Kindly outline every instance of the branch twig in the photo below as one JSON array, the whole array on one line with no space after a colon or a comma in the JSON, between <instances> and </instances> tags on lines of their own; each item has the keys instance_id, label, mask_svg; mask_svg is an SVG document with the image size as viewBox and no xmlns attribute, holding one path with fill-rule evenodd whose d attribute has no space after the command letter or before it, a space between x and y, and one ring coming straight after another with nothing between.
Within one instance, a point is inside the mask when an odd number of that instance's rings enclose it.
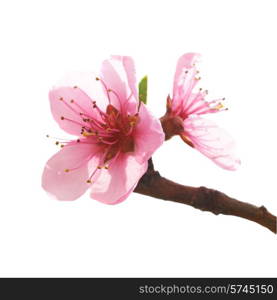
<instances>
[{"instance_id":1,"label":"branch twig","mask_svg":"<svg viewBox=\"0 0 277 300\"><path fill-rule=\"evenodd\" d=\"M258 207L248 203L242 202L228 196L222 192L204 187L199 187L199 188L181 185L160 176L159 172L154 170L152 159L150 159L148 163L148 169L137 185L135 192L145 195L161 199L187 204L203 211L208 211L213 213L216 215L220 214L231 215L250 220L259 224L267 228L276 234L277 233L276 216L272 215L264 206Z\"/></svg>"}]
</instances>

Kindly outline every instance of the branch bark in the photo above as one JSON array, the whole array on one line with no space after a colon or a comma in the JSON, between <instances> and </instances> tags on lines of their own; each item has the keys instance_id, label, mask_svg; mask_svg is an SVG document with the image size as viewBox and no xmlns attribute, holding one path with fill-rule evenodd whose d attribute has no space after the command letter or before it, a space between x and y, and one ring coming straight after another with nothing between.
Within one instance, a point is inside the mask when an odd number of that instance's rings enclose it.
<instances>
[{"instance_id":1,"label":"branch bark","mask_svg":"<svg viewBox=\"0 0 277 300\"><path fill-rule=\"evenodd\" d=\"M192 206L197 209L214 213L216 215L220 214L237 216L257 223L267 228L276 234L277 233L276 216L272 215L264 206L259 207L234 199L219 191L207 188L202 186L198 188L179 184L162 177L158 172L154 170L152 159L150 159L148 163L148 170L140 180L135 190L136 193L138 193L156 198L177 202Z\"/></svg>"}]
</instances>

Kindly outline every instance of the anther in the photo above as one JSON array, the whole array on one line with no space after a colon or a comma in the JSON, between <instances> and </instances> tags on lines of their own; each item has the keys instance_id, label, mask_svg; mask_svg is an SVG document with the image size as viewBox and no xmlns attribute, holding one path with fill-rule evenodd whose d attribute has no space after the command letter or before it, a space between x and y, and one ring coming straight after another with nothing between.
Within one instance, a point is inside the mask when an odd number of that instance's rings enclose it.
<instances>
[{"instance_id":1,"label":"anther","mask_svg":"<svg viewBox=\"0 0 277 300\"><path fill-rule=\"evenodd\" d=\"M79 87L77 86L72 87L75 89L76 89Z\"/></svg>"},{"instance_id":2,"label":"anther","mask_svg":"<svg viewBox=\"0 0 277 300\"><path fill-rule=\"evenodd\" d=\"M54 143L57 145L59 145L59 142L57 141Z\"/></svg>"},{"instance_id":3,"label":"anther","mask_svg":"<svg viewBox=\"0 0 277 300\"><path fill-rule=\"evenodd\" d=\"M46 137L49 138L50 137L47 133Z\"/></svg>"},{"instance_id":4,"label":"anther","mask_svg":"<svg viewBox=\"0 0 277 300\"><path fill-rule=\"evenodd\" d=\"M80 141L80 139L77 139L77 143L81 142Z\"/></svg>"},{"instance_id":5,"label":"anther","mask_svg":"<svg viewBox=\"0 0 277 300\"><path fill-rule=\"evenodd\" d=\"M223 108L224 107L222 103L218 103L215 107L215 109L219 110Z\"/></svg>"},{"instance_id":6,"label":"anther","mask_svg":"<svg viewBox=\"0 0 277 300\"><path fill-rule=\"evenodd\" d=\"M63 171L68 172L69 172L69 169L66 169Z\"/></svg>"},{"instance_id":7,"label":"anther","mask_svg":"<svg viewBox=\"0 0 277 300\"><path fill-rule=\"evenodd\" d=\"M72 99L71 98L70 103L74 103L74 100Z\"/></svg>"},{"instance_id":8,"label":"anther","mask_svg":"<svg viewBox=\"0 0 277 300\"><path fill-rule=\"evenodd\" d=\"M95 78L97 82L98 81L101 80L97 77Z\"/></svg>"},{"instance_id":9,"label":"anther","mask_svg":"<svg viewBox=\"0 0 277 300\"><path fill-rule=\"evenodd\" d=\"M86 183L91 184L93 182L91 180L87 180Z\"/></svg>"},{"instance_id":10,"label":"anther","mask_svg":"<svg viewBox=\"0 0 277 300\"><path fill-rule=\"evenodd\" d=\"M62 148L65 146L63 144L59 146Z\"/></svg>"},{"instance_id":11,"label":"anther","mask_svg":"<svg viewBox=\"0 0 277 300\"><path fill-rule=\"evenodd\" d=\"M61 97L58 99L61 101L63 101L63 98Z\"/></svg>"},{"instance_id":12,"label":"anther","mask_svg":"<svg viewBox=\"0 0 277 300\"><path fill-rule=\"evenodd\" d=\"M102 167L100 166L98 166L97 169L102 169Z\"/></svg>"},{"instance_id":13,"label":"anther","mask_svg":"<svg viewBox=\"0 0 277 300\"><path fill-rule=\"evenodd\" d=\"M61 120L64 120L64 118L65 117L61 116Z\"/></svg>"},{"instance_id":14,"label":"anther","mask_svg":"<svg viewBox=\"0 0 277 300\"><path fill-rule=\"evenodd\" d=\"M104 169L108 169L109 167L108 166L104 166Z\"/></svg>"}]
</instances>

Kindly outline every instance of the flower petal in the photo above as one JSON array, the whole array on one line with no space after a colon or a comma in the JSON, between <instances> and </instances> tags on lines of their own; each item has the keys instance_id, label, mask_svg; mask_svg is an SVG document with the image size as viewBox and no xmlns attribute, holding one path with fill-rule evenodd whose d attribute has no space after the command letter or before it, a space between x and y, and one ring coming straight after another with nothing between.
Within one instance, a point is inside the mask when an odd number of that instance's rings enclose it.
<instances>
[{"instance_id":1,"label":"flower petal","mask_svg":"<svg viewBox=\"0 0 277 300\"><path fill-rule=\"evenodd\" d=\"M101 77L107 89L113 90L110 94L111 99L111 103L118 108L120 107L119 100L124 106L125 102L130 98L131 94L133 98L137 99L137 93L135 73L135 69L134 64L132 58L125 56L113 56L109 59L104 61L102 65L101 73Z\"/></svg>"},{"instance_id":2,"label":"flower petal","mask_svg":"<svg viewBox=\"0 0 277 300\"><path fill-rule=\"evenodd\" d=\"M42 187L58 200L74 200L81 196L88 188L89 184L86 182L89 177L89 169L96 168L99 162L99 158L97 154L98 148L92 144L73 143L66 146L52 157L46 164L42 177ZM70 170L75 168L77 169L71 171ZM67 168L69 172L66 172Z\"/></svg>"},{"instance_id":3,"label":"flower petal","mask_svg":"<svg viewBox=\"0 0 277 300\"><path fill-rule=\"evenodd\" d=\"M92 116L94 115L92 101L88 95L84 91L79 88L69 87L60 87L54 89L49 92L49 97L51 108L52 113L54 118L62 129L71 134L75 135L80 136L82 127L87 125L83 120L84 116L79 114L88 114Z\"/></svg>"},{"instance_id":4,"label":"flower petal","mask_svg":"<svg viewBox=\"0 0 277 300\"><path fill-rule=\"evenodd\" d=\"M240 166L240 161L235 154L235 145L234 141L224 130L220 128L210 120L206 120L197 116L193 116L185 119L184 124L185 131L184 135L191 141L196 149L209 158L215 163L221 167L228 170L235 170Z\"/></svg>"},{"instance_id":5,"label":"flower petal","mask_svg":"<svg viewBox=\"0 0 277 300\"><path fill-rule=\"evenodd\" d=\"M179 105L184 105L190 96L191 93L198 80L195 77L197 72L196 68L194 64L200 59L200 55L196 53L187 53L180 57L177 63L175 75L174 79L173 92L173 109L176 110Z\"/></svg>"},{"instance_id":6,"label":"flower petal","mask_svg":"<svg viewBox=\"0 0 277 300\"><path fill-rule=\"evenodd\" d=\"M133 155L124 154L120 154L118 158L112 163L108 170L102 169L100 174L98 178L92 186L91 193L91 197L94 199L107 204L116 204L121 202L126 199L136 186L139 180L146 171L149 164L146 162L142 164L138 162Z\"/></svg>"},{"instance_id":7,"label":"flower petal","mask_svg":"<svg viewBox=\"0 0 277 300\"><path fill-rule=\"evenodd\" d=\"M87 94L89 98L96 102L99 107L104 110L108 104L108 100L106 91L104 91L101 82L97 80L99 76L100 75L92 72L82 72L74 71L72 72L67 72L63 78L56 84L56 87L60 87L64 86L68 87L72 87L76 86L82 90Z\"/></svg>"},{"instance_id":8,"label":"flower petal","mask_svg":"<svg viewBox=\"0 0 277 300\"><path fill-rule=\"evenodd\" d=\"M136 127L134 132L135 142L135 153L136 159L140 162L144 162L148 160L157 149L161 146L163 142L165 137L160 121L153 116L142 102L139 113L139 122Z\"/></svg>"}]
</instances>

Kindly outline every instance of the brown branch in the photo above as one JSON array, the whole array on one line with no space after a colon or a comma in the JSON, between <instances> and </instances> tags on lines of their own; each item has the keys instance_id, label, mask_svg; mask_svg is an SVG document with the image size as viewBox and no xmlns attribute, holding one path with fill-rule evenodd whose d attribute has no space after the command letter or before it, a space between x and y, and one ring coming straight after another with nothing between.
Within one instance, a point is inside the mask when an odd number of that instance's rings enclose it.
<instances>
[{"instance_id":1,"label":"brown branch","mask_svg":"<svg viewBox=\"0 0 277 300\"><path fill-rule=\"evenodd\" d=\"M220 214L231 215L250 220L259 224L267 228L276 234L277 230L276 217L267 211L267 210L264 206L258 207L248 203L242 202L228 196L222 192L204 187L199 187L199 188L181 185L160 176L159 172L155 171L153 166L152 159L150 159L148 165L148 169L137 185L135 192L145 195L161 199L187 204L203 211L208 211L213 213L216 215Z\"/></svg>"}]
</instances>

